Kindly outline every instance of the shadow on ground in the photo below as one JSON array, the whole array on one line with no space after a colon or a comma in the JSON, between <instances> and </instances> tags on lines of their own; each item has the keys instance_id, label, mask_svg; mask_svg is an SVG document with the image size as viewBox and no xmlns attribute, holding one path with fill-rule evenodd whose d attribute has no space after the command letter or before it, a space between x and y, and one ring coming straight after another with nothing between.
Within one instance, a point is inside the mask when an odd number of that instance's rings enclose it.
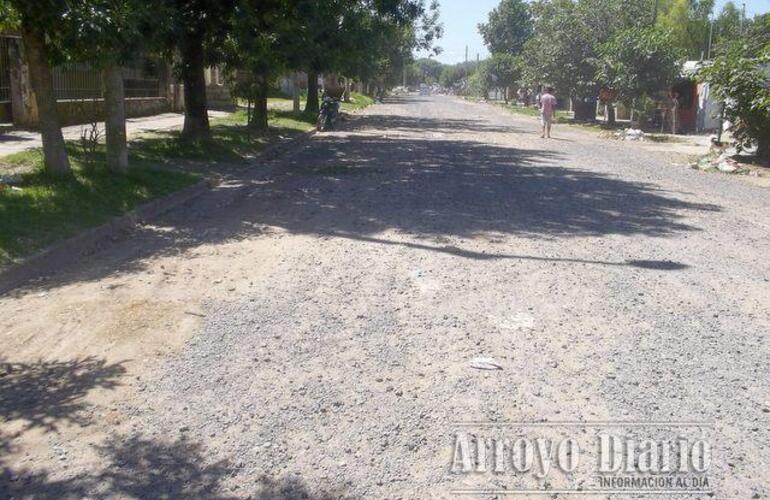
<instances>
[{"instance_id":1,"label":"shadow on ground","mask_svg":"<svg viewBox=\"0 0 770 500\"><path fill-rule=\"evenodd\" d=\"M193 498L220 499L231 498L223 482L241 472L226 461L211 460L202 444L187 438L167 439L135 435L123 436L114 434L107 442L95 446L99 459L99 466L91 470L82 471L59 468L57 473L36 466L12 462L10 456L21 457L17 439L27 431L36 429L52 436L56 441L56 431L62 423L83 426L91 425L89 406L84 399L91 390L99 388L113 389L126 371L122 363L109 364L94 357L67 362L0 363L0 422L12 425L18 421L23 425L13 434L0 430L0 498L58 499L91 497L146 498ZM281 480L265 477L256 482L246 477L248 484L256 484L252 497L261 500L318 499L344 498L338 493L315 493L299 478Z\"/></svg>"},{"instance_id":2,"label":"shadow on ground","mask_svg":"<svg viewBox=\"0 0 770 500\"><path fill-rule=\"evenodd\" d=\"M369 128L379 130L385 135L389 134L395 131L405 131L450 134L463 134L485 132L513 133L520 132L531 132L531 130L525 131L520 128L509 125L493 124L487 120L470 118L458 119L443 118L439 119L414 117L399 115L365 115L353 119L353 127L360 130Z\"/></svg>"},{"instance_id":3,"label":"shadow on ground","mask_svg":"<svg viewBox=\"0 0 770 500\"><path fill-rule=\"evenodd\" d=\"M652 183L634 182L593 171L569 166L570 159L554 151L517 149L466 140L419 135L388 138L390 129L476 132L480 126L472 120L453 120L373 115L349 122L344 133L319 135L302 148L279 160L277 174L265 179L246 173L234 181L223 185L188 206L169 214L156 223L164 229L144 228L103 254L101 258L50 281L48 287L71 281L96 279L119 268L126 273L142 268L144 258L167 253L176 254L188 248L254 237L276 228L297 234L316 234L377 241L377 234L385 230L396 230L427 250L449 253L462 258L543 258L512 253L484 254L433 244L449 238L491 238L512 235L523 238L552 240L613 235L663 237L699 229L686 222L696 212L718 212L719 206L683 200L680 193L667 191ZM608 263L660 270L675 270L687 267L680 263L644 260Z\"/></svg>"},{"instance_id":4,"label":"shadow on ground","mask_svg":"<svg viewBox=\"0 0 770 500\"><path fill-rule=\"evenodd\" d=\"M86 408L83 398L90 390L97 388L114 389L119 383L119 379L126 371L122 363L110 364L103 360L91 357L77 360L27 363L11 363L0 360L0 420L5 421L19 420L24 423L24 429L41 428L50 431L56 430L58 424L64 421L86 426L87 420L83 413Z\"/></svg>"},{"instance_id":5,"label":"shadow on ground","mask_svg":"<svg viewBox=\"0 0 770 500\"><path fill-rule=\"evenodd\" d=\"M50 471L21 468L4 463L0 454L0 498L59 499L77 498L198 499L222 500L248 497L257 500L327 500L347 498L343 490L327 492L309 486L299 477L276 479L265 476L255 482L247 477L237 483L256 484L248 488L238 488L238 495L233 494L226 481L240 472L224 460L212 462L202 444L183 438L171 440L131 436L114 438L105 444L97 446L102 465L98 470L75 473L65 473L64 477L54 476ZM12 450L0 434L0 452L6 454Z\"/></svg>"}]
</instances>

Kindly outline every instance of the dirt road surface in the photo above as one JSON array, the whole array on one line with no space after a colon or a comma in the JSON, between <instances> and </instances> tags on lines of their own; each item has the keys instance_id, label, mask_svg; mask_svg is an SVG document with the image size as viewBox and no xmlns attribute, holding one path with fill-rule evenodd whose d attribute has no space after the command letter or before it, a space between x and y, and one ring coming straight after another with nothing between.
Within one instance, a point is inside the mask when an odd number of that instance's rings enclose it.
<instances>
[{"instance_id":1,"label":"dirt road surface","mask_svg":"<svg viewBox=\"0 0 770 500\"><path fill-rule=\"evenodd\" d=\"M617 142L577 128L554 127L555 140L540 140L535 119L512 115L499 108L441 96L396 98L368 109L336 132L319 135L271 164L255 165L249 176L231 180L195 202L105 248L75 268L0 299L0 471L0 496L39 498L496 498L506 490L554 490L531 498L571 498L570 491L581 490L580 498L770 498L770 281L770 190L737 178L691 170L665 146ZM600 431L637 439L703 438L712 451L707 485L686 494L601 491L595 470L586 461L573 475L554 470L545 479L509 470L467 474L458 469L458 440L495 432L506 437L590 440ZM502 370L472 369L476 357L492 357Z\"/></svg>"}]
</instances>

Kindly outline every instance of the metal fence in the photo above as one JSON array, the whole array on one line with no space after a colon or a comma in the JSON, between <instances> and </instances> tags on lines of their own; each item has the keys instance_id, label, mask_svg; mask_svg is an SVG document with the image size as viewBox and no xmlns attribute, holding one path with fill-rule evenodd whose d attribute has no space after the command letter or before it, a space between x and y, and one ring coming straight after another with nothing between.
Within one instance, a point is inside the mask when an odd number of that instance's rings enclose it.
<instances>
[{"instance_id":1,"label":"metal fence","mask_svg":"<svg viewBox=\"0 0 770 500\"><path fill-rule=\"evenodd\" d=\"M125 78L124 82L125 98L141 98L160 97L160 84L158 79L149 79Z\"/></svg>"},{"instance_id":2,"label":"metal fence","mask_svg":"<svg viewBox=\"0 0 770 500\"><path fill-rule=\"evenodd\" d=\"M83 64L69 64L54 68L53 73L54 92L57 100L84 100L99 99L103 97L102 80L101 72ZM125 98L151 98L160 96L160 84L158 79L144 78L124 78ZM127 73L136 73L136 71L127 71Z\"/></svg>"},{"instance_id":3,"label":"metal fence","mask_svg":"<svg viewBox=\"0 0 770 500\"><path fill-rule=\"evenodd\" d=\"M78 63L59 65L52 69L52 74L54 93L57 100L84 100L101 99L103 96L101 72L86 64ZM152 71L148 72L141 64L136 67L124 69L125 97L130 98L153 98L161 96L160 81ZM3 35L0 38L0 103L8 103L11 99L11 67L13 62L10 57L18 57L19 51L14 49L11 45L20 43L19 37Z\"/></svg>"},{"instance_id":4,"label":"metal fence","mask_svg":"<svg viewBox=\"0 0 770 500\"><path fill-rule=\"evenodd\" d=\"M89 100L102 98L102 81L100 72L82 64L67 64L53 68L52 75L54 90L54 94L57 100Z\"/></svg>"}]
</instances>

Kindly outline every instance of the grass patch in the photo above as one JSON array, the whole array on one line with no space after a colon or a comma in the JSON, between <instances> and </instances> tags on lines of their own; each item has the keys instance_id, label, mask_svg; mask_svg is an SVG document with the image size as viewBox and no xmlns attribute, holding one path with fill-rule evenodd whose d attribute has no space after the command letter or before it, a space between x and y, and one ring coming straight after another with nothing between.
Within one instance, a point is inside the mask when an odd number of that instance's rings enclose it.
<instances>
[{"instance_id":1,"label":"grass patch","mask_svg":"<svg viewBox=\"0 0 770 500\"><path fill-rule=\"evenodd\" d=\"M0 191L0 265L5 265L34 252L53 242L73 235L87 228L102 224L112 217L120 215L149 200L166 195L190 185L199 180L196 176L186 173L153 168L145 165L135 165L125 174L115 174L106 170L103 160L89 164L83 156L82 150L71 143L68 147L74 174L63 178L52 177L42 172L43 157L40 150L25 151L2 159L5 164L29 166L32 170L20 174L12 187L6 187Z\"/></svg>"},{"instance_id":2,"label":"grass patch","mask_svg":"<svg viewBox=\"0 0 770 500\"><path fill-rule=\"evenodd\" d=\"M179 131L154 132L132 140L129 145L129 171L122 175L109 172L104 164L104 145L98 147L92 162L88 161L82 149L74 142L67 143L73 174L65 178L54 178L43 173L43 155L40 149L26 151L0 158L0 172L14 173L13 188L0 184L0 267L39 250L52 242L74 235L90 227L96 226L145 202L171 193L196 182L200 177L189 172L181 171L174 161L187 160L206 164L202 168L187 167L208 174L214 163L237 164L245 165L244 160L253 157L278 136L293 136L310 130L315 126L316 115L292 112L286 109L275 108L269 110L270 133L260 134L246 126L246 110L238 110L226 117L215 119L211 121L211 139L204 141L184 141ZM359 109L369 102L362 97L349 105ZM167 164L177 170L157 168Z\"/></svg>"},{"instance_id":3,"label":"grass patch","mask_svg":"<svg viewBox=\"0 0 770 500\"><path fill-rule=\"evenodd\" d=\"M349 112L358 110L363 109L374 104L374 99L366 95L355 92L351 92L350 98L350 102L343 102L341 106L342 110Z\"/></svg>"},{"instance_id":4,"label":"grass patch","mask_svg":"<svg viewBox=\"0 0 770 500\"><path fill-rule=\"evenodd\" d=\"M351 92L349 102L341 102L341 110L345 112L351 112L366 108L374 103L374 99L366 95L355 92ZM268 99L268 106L275 110L289 110L293 109L293 103L292 98L272 97ZM300 102L301 109L305 109L306 103L306 97L302 95Z\"/></svg>"},{"instance_id":5,"label":"grass patch","mask_svg":"<svg viewBox=\"0 0 770 500\"><path fill-rule=\"evenodd\" d=\"M303 112L295 113L293 111L275 110L269 110L269 118L270 126L275 129L280 133L302 133L314 129L317 118L316 114ZM245 114L244 121L245 123Z\"/></svg>"},{"instance_id":6,"label":"grass patch","mask_svg":"<svg viewBox=\"0 0 770 500\"><path fill-rule=\"evenodd\" d=\"M174 160L188 160L214 162L237 162L254 157L270 142L271 134L286 135L298 134L312 129L316 117L281 109L271 109L268 113L268 119L271 129L270 134L262 134L246 126L247 114L245 110L240 109L225 117L215 119L211 121L211 139L204 141L186 141L181 139L181 133L177 131L156 132L132 141L130 147L130 154L137 161L143 164L167 163Z\"/></svg>"}]
</instances>

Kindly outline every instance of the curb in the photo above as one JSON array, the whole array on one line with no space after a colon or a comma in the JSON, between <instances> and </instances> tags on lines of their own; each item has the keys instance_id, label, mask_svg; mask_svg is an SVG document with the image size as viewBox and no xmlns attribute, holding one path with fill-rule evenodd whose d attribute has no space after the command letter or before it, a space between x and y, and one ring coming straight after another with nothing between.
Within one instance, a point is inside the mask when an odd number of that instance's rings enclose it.
<instances>
[{"instance_id":1,"label":"curb","mask_svg":"<svg viewBox=\"0 0 770 500\"><path fill-rule=\"evenodd\" d=\"M104 224L84 231L72 237L55 243L38 253L10 266L4 270L0 270L0 296L34 279L53 275L75 259L90 255L101 249L106 243L116 240L139 223L143 223L166 213L197 198L213 187L211 181L204 180L164 197L153 200L134 209L121 216L116 217ZM289 140L266 147L252 161L272 161L302 146L319 132L314 128ZM273 169L263 172L260 176L270 175Z\"/></svg>"},{"instance_id":2,"label":"curb","mask_svg":"<svg viewBox=\"0 0 770 500\"><path fill-rule=\"evenodd\" d=\"M115 217L105 224L87 230L67 239L53 244L44 250L0 272L0 296L35 278L51 275L75 259L92 254L98 250L107 240L112 241L138 224L157 217L194 199L208 191L211 187L209 181L203 180L166 196L153 200L136 208L121 216Z\"/></svg>"}]
</instances>

